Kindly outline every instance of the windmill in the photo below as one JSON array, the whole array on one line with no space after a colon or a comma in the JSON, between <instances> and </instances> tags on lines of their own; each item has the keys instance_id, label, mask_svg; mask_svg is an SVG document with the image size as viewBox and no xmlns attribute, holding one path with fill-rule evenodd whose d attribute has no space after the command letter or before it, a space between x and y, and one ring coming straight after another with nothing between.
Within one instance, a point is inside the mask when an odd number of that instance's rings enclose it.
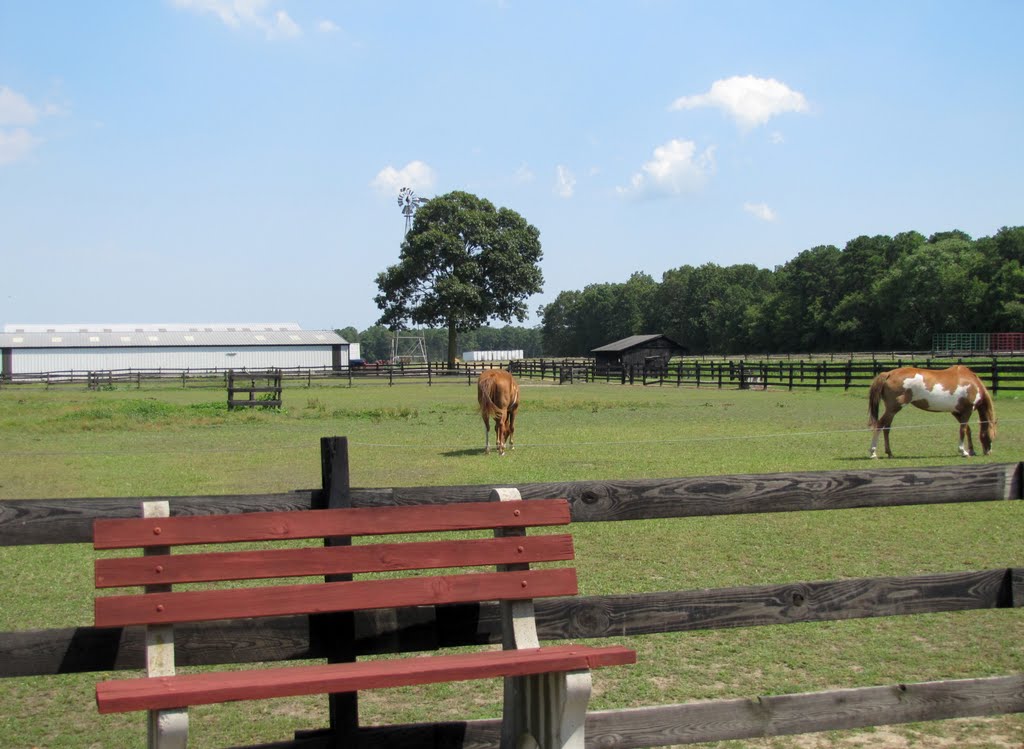
<instances>
[{"instance_id":1,"label":"windmill","mask_svg":"<svg viewBox=\"0 0 1024 749\"><path fill-rule=\"evenodd\" d=\"M405 218L405 233L407 234L411 227L413 215L418 206L427 202L428 199L416 197L412 189L408 187L404 187L399 191L397 201Z\"/></svg>"}]
</instances>

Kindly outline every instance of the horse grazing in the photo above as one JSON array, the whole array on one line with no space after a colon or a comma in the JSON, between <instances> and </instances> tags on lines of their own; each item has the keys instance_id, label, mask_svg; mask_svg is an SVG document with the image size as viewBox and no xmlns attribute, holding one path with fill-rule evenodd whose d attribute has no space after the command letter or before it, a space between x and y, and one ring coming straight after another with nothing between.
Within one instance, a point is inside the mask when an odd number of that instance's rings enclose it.
<instances>
[{"instance_id":1,"label":"horse grazing","mask_svg":"<svg viewBox=\"0 0 1024 749\"><path fill-rule=\"evenodd\" d=\"M507 441L509 449L513 449L514 422L519 403L519 386L513 376L505 370L492 369L483 371L479 377L477 399L485 430L485 452L490 453L489 439L490 427L489 419L493 418L499 456L504 454Z\"/></svg>"},{"instance_id":2,"label":"horse grazing","mask_svg":"<svg viewBox=\"0 0 1024 749\"><path fill-rule=\"evenodd\" d=\"M876 458L879 430L884 434L886 456L892 457L889 441L889 431L894 417L904 405L911 404L926 411L952 413L960 425L959 453L964 457L975 455L969 420L973 411L977 410L980 421L980 439L985 455L989 454L996 435L996 419L993 400L984 384L974 372L962 365L956 365L943 370L934 370L904 367L880 373L872 382L869 395L869 427L874 429L870 451L870 458ZM884 403L884 414L878 417L879 403Z\"/></svg>"}]
</instances>

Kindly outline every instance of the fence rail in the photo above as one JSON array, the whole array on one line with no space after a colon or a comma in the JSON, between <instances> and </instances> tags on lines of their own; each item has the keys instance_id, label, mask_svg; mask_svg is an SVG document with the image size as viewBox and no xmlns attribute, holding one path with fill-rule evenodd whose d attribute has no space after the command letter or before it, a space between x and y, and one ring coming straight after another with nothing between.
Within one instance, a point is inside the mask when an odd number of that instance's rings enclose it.
<instances>
[{"instance_id":1,"label":"fence rail","mask_svg":"<svg viewBox=\"0 0 1024 749\"><path fill-rule=\"evenodd\" d=\"M536 602L541 639L590 638L1024 606L1024 567L905 576L818 581L716 589L581 597ZM938 467L634 480L520 484L523 498L565 496L570 500L574 523L749 513L1022 500L1022 462ZM1010 676L834 690L824 692L592 712L587 717L588 746L646 747L1024 711L1024 673ZM141 632L80 627L0 633L0 678L139 668L144 652ZM377 654L454 645L494 643L501 639L497 604L467 610L463 606L428 608L402 619L365 612L357 616L358 654ZM212 630L183 626L177 636L182 666L324 657L324 644L312 636L309 616L271 619L257 631L236 622ZM141 497L0 501L0 546L89 542L93 518L136 517ZM499 730L497 720L361 728L361 745L376 747L497 747ZM172 515L304 509L324 506L325 488L279 494L185 497L170 498ZM486 500L491 486L348 488L353 507ZM328 745L314 733L301 740L273 744L278 748Z\"/></svg>"},{"instance_id":2,"label":"fence rail","mask_svg":"<svg viewBox=\"0 0 1024 749\"><path fill-rule=\"evenodd\" d=\"M123 384L140 386L145 381L180 382L182 387L228 388L229 372L248 377L280 376L282 383L310 387L316 382L354 384L450 383L471 385L484 369L507 368L520 378L569 384L588 382L726 388L816 389L867 387L878 372L902 366L941 368L960 363L969 365L989 386L994 395L1002 391L1024 391L1024 356L975 356L940 353L875 353L794 357L790 355L715 358L687 357L661 364L630 367L600 365L592 359L528 359L505 362L458 362L452 366L437 361L420 364L373 364L335 369L329 367L268 369L132 369L93 371L75 370L56 372L15 374L0 381L0 387L22 385L85 385L93 390Z\"/></svg>"}]
</instances>

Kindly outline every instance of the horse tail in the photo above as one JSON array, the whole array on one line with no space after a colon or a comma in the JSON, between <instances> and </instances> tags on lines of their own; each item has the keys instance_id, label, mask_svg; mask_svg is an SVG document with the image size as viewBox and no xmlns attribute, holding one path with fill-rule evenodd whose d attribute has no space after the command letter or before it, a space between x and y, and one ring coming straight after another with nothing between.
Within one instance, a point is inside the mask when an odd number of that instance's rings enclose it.
<instances>
[{"instance_id":1,"label":"horse tail","mask_svg":"<svg viewBox=\"0 0 1024 749\"><path fill-rule=\"evenodd\" d=\"M879 407L881 396L889 375L889 372L882 372L875 377L871 384L869 391L869 419L868 426L874 428L878 426L879 422Z\"/></svg>"},{"instance_id":2,"label":"horse tail","mask_svg":"<svg viewBox=\"0 0 1024 749\"><path fill-rule=\"evenodd\" d=\"M481 415L486 418L492 414L498 412L499 410L491 398L491 390L492 380L488 378L483 378L478 383L478 405Z\"/></svg>"},{"instance_id":3,"label":"horse tail","mask_svg":"<svg viewBox=\"0 0 1024 749\"><path fill-rule=\"evenodd\" d=\"M976 408L981 418L981 427L983 431L987 431L989 440L994 440L996 436L996 431L997 423L994 405L994 401L984 383L978 377L979 402Z\"/></svg>"}]
</instances>

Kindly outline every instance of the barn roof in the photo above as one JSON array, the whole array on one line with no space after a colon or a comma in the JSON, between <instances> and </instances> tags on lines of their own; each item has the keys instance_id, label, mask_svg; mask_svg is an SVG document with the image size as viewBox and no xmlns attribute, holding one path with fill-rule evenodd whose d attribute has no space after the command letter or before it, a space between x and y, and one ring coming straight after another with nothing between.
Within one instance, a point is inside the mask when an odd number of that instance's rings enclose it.
<instances>
[{"instance_id":1,"label":"barn roof","mask_svg":"<svg viewBox=\"0 0 1024 749\"><path fill-rule=\"evenodd\" d=\"M0 348L113 348L136 347L267 346L323 346L348 343L334 331L322 330L281 330L157 331L51 332L0 332Z\"/></svg>"},{"instance_id":2,"label":"barn roof","mask_svg":"<svg viewBox=\"0 0 1024 749\"><path fill-rule=\"evenodd\" d=\"M651 334L649 335L637 335L628 337L591 350L592 353L597 352L620 352L641 346L655 340L663 339L672 345L681 349L685 348L663 334Z\"/></svg>"}]
</instances>

